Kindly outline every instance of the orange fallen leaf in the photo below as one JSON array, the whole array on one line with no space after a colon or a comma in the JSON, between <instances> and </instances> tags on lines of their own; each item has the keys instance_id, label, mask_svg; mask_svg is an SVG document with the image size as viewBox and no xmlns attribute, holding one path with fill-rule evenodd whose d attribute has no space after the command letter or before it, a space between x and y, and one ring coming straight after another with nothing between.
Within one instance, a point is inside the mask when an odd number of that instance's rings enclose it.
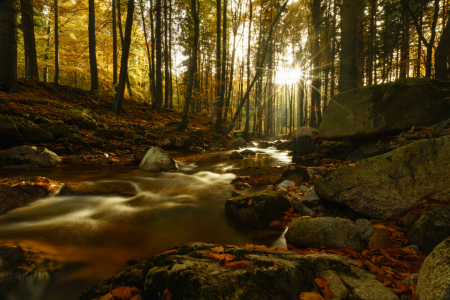
<instances>
[{"instance_id":1,"label":"orange fallen leaf","mask_svg":"<svg viewBox=\"0 0 450 300\"><path fill-rule=\"evenodd\" d=\"M128 300L142 300L141 296L140 295L136 295L131 298Z\"/></svg>"},{"instance_id":2,"label":"orange fallen leaf","mask_svg":"<svg viewBox=\"0 0 450 300\"><path fill-rule=\"evenodd\" d=\"M320 213L315 216L317 217L323 217L324 213Z\"/></svg>"},{"instance_id":3,"label":"orange fallen leaf","mask_svg":"<svg viewBox=\"0 0 450 300\"><path fill-rule=\"evenodd\" d=\"M215 247L210 249L211 251L216 253L220 253L224 252L224 248L220 246L219 247Z\"/></svg>"},{"instance_id":4,"label":"orange fallen leaf","mask_svg":"<svg viewBox=\"0 0 450 300\"><path fill-rule=\"evenodd\" d=\"M130 287L126 287L123 293L123 294L125 298L126 299L130 298L133 294L133 293Z\"/></svg>"},{"instance_id":5,"label":"orange fallen leaf","mask_svg":"<svg viewBox=\"0 0 450 300\"><path fill-rule=\"evenodd\" d=\"M325 300L321 295L315 292L304 292L300 294L300 300Z\"/></svg>"},{"instance_id":6,"label":"orange fallen leaf","mask_svg":"<svg viewBox=\"0 0 450 300\"><path fill-rule=\"evenodd\" d=\"M331 290L327 281L323 276L318 276L315 280L316 284L320 287L321 290L324 295L325 300L330 300L334 297L335 293L332 291Z\"/></svg>"},{"instance_id":7,"label":"orange fallen leaf","mask_svg":"<svg viewBox=\"0 0 450 300\"><path fill-rule=\"evenodd\" d=\"M250 263L247 261L241 261L237 262L227 262L226 261L225 266L238 268L239 267L244 267L248 265Z\"/></svg>"},{"instance_id":8,"label":"orange fallen leaf","mask_svg":"<svg viewBox=\"0 0 450 300\"><path fill-rule=\"evenodd\" d=\"M228 254L218 254L206 253L205 256L206 257L221 261L230 261L234 259L234 257L232 255Z\"/></svg>"},{"instance_id":9,"label":"orange fallen leaf","mask_svg":"<svg viewBox=\"0 0 450 300\"><path fill-rule=\"evenodd\" d=\"M174 252L178 251L176 250L169 250L162 253L154 255L156 256L162 255Z\"/></svg>"},{"instance_id":10,"label":"orange fallen leaf","mask_svg":"<svg viewBox=\"0 0 450 300\"><path fill-rule=\"evenodd\" d=\"M248 205L251 205L252 204L252 200L251 198L248 202Z\"/></svg>"},{"instance_id":11,"label":"orange fallen leaf","mask_svg":"<svg viewBox=\"0 0 450 300\"><path fill-rule=\"evenodd\" d=\"M170 291L166 288L163 294L163 300L171 300L171 299L173 295Z\"/></svg>"},{"instance_id":12,"label":"orange fallen leaf","mask_svg":"<svg viewBox=\"0 0 450 300\"><path fill-rule=\"evenodd\" d=\"M126 288L127 287L122 286L117 288L112 291L112 295L116 297L120 297L122 299L126 299L125 294L124 296L124 292Z\"/></svg>"}]
</instances>

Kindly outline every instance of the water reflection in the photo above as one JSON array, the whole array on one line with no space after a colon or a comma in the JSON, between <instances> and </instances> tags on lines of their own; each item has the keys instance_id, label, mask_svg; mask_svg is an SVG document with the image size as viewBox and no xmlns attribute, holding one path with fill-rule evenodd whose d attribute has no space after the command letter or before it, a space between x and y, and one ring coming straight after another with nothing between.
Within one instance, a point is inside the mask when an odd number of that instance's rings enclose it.
<instances>
[{"instance_id":1,"label":"water reflection","mask_svg":"<svg viewBox=\"0 0 450 300\"><path fill-rule=\"evenodd\" d=\"M30 205L13 211L0 217L0 241L1 245L12 244L33 249L61 266L47 281L41 280L42 293L35 294L35 299L74 299L83 290L112 275L129 260L151 256L181 244L196 241L224 244L242 245L246 243L259 243L249 237L250 230L227 218L224 212L224 204L235 188L229 184L235 176L230 170L250 166L287 165L290 160L286 152L264 149L264 153L241 160L232 160L228 158L231 151L214 152L203 155L174 156L180 163L181 171L169 173L145 173L131 168L113 169L48 169L20 171L20 175L43 175L55 180L75 182L77 195L64 194L39 200ZM267 246L285 247L285 239L281 236ZM17 294L15 299L32 299L27 296ZM9 171L0 177L19 175ZM24 292L26 282L37 282L27 278L24 282Z\"/></svg>"}]
</instances>

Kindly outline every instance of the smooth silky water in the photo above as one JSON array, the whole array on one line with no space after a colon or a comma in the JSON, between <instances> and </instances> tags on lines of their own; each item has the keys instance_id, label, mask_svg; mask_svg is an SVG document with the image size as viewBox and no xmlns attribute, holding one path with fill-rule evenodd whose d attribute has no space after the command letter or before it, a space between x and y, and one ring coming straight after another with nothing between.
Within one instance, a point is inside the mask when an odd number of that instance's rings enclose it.
<instances>
[{"instance_id":1,"label":"smooth silky water","mask_svg":"<svg viewBox=\"0 0 450 300\"><path fill-rule=\"evenodd\" d=\"M248 237L249 229L225 216L224 205L234 189L230 183L235 176L231 171L244 167L284 166L291 163L286 151L249 148L264 151L254 156L249 156L244 160L229 160L230 151L223 151L192 155L173 155L181 167L178 172L156 173L141 172L135 168L85 168L69 167L49 169L17 170L0 170L0 178L23 175L30 176L37 175L64 182L79 182L85 191L100 191L100 194L69 196L60 195L38 200L30 205L0 216L0 245L18 245L37 252L54 263L57 271L49 273L38 273L25 279L22 285L10 299L19 300L51 300L74 299L85 289L109 277L132 261L137 261L188 242L201 242L240 245L257 242ZM266 246L286 247L284 238L281 236ZM254 187L243 193L261 190L265 187ZM106 193L119 192L120 196Z\"/></svg>"}]
</instances>

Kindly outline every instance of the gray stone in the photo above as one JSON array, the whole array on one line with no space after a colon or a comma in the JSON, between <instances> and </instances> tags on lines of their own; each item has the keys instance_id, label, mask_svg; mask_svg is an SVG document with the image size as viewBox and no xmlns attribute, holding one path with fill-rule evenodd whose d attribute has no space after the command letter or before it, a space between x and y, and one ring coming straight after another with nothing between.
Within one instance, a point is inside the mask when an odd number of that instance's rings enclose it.
<instances>
[{"instance_id":1,"label":"gray stone","mask_svg":"<svg viewBox=\"0 0 450 300\"><path fill-rule=\"evenodd\" d=\"M75 165L80 165L86 162L87 160L87 158L85 156L81 155L74 155L68 160L68 164Z\"/></svg>"},{"instance_id":2,"label":"gray stone","mask_svg":"<svg viewBox=\"0 0 450 300\"><path fill-rule=\"evenodd\" d=\"M272 191L267 192L259 192L235 197L227 200L225 207L227 214L254 228L265 228L273 221L284 215L284 212L290 208L290 201L279 192Z\"/></svg>"},{"instance_id":3,"label":"gray stone","mask_svg":"<svg viewBox=\"0 0 450 300\"><path fill-rule=\"evenodd\" d=\"M287 188L291 187L295 188L295 182L288 180L286 180L282 182L278 185L278 188L283 188L287 189Z\"/></svg>"},{"instance_id":4,"label":"gray stone","mask_svg":"<svg viewBox=\"0 0 450 300\"><path fill-rule=\"evenodd\" d=\"M233 141L233 146L234 146L238 147L243 148L247 147L247 143L243 138L239 137L237 139Z\"/></svg>"},{"instance_id":5,"label":"gray stone","mask_svg":"<svg viewBox=\"0 0 450 300\"><path fill-rule=\"evenodd\" d=\"M316 214L313 209L303 204L293 200L292 202L293 204L294 211L299 213L302 216L309 216L313 218L317 217L316 216Z\"/></svg>"},{"instance_id":6,"label":"gray stone","mask_svg":"<svg viewBox=\"0 0 450 300\"><path fill-rule=\"evenodd\" d=\"M312 189L307 190L303 196L302 199L302 203L311 207L318 205L320 202L320 198L316 193L314 188L310 188Z\"/></svg>"},{"instance_id":7,"label":"gray stone","mask_svg":"<svg viewBox=\"0 0 450 300\"><path fill-rule=\"evenodd\" d=\"M355 221L356 232L357 230L358 234L363 235L366 231L371 225L370 221L366 219L359 219Z\"/></svg>"},{"instance_id":8,"label":"gray stone","mask_svg":"<svg viewBox=\"0 0 450 300\"><path fill-rule=\"evenodd\" d=\"M180 148L184 146L184 144L182 140L180 139L182 138L176 137L175 137L173 141L173 145Z\"/></svg>"},{"instance_id":9,"label":"gray stone","mask_svg":"<svg viewBox=\"0 0 450 300\"><path fill-rule=\"evenodd\" d=\"M448 238L434 248L434 250L426 258L420 270L417 286L416 293L418 300L446 300L450 299L450 238Z\"/></svg>"},{"instance_id":10,"label":"gray stone","mask_svg":"<svg viewBox=\"0 0 450 300\"><path fill-rule=\"evenodd\" d=\"M177 170L178 166L176 162L169 155L165 153L165 151L160 148L156 147L151 147L147 152L140 164L139 169L143 171L149 171L153 172Z\"/></svg>"},{"instance_id":11,"label":"gray stone","mask_svg":"<svg viewBox=\"0 0 450 300\"><path fill-rule=\"evenodd\" d=\"M380 151L377 146L377 144L375 141L371 141L368 143L364 144L358 148L349 155L347 156L346 161L350 162L351 161L358 161L372 157L383 154L385 152Z\"/></svg>"},{"instance_id":12,"label":"gray stone","mask_svg":"<svg viewBox=\"0 0 450 300\"><path fill-rule=\"evenodd\" d=\"M367 243L369 243L371 237L375 234L376 230L371 226L367 228L367 229L364 233L361 238L361 240Z\"/></svg>"},{"instance_id":13,"label":"gray stone","mask_svg":"<svg viewBox=\"0 0 450 300\"><path fill-rule=\"evenodd\" d=\"M9 138L14 138L19 136L19 132L14 121L10 118L6 117L0 117L0 139Z\"/></svg>"},{"instance_id":14,"label":"gray stone","mask_svg":"<svg viewBox=\"0 0 450 300\"><path fill-rule=\"evenodd\" d=\"M306 169L302 167L294 167L296 168L292 170L290 168L283 172L282 176L275 183L275 184L279 184L284 181L287 180L293 181L296 185L296 186L300 186L302 182L308 181L310 178Z\"/></svg>"},{"instance_id":15,"label":"gray stone","mask_svg":"<svg viewBox=\"0 0 450 300\"><path fill-rule=\"evenodd\" d=\"M252 150L248 149L246 149L242 151L239 153L242 155L256 155L256 152Z\"/></svg>"},{"instance_id":16,"label":"gray stone","mask_svg":"<svg viewBox=\"0 0 450 300\"><path fill-rule=\"evenodd\" d=\"M244 159L245 157L238 152L237 151L233 151L232 153L231 151L230 158L233 159Z\"/></svg>"},{"instance_id":17,"label":"gray stone","mask_svg":"<svg viewBox=\"0 0 450 300\"><path fill-rule=\"evenodd\" d=\"M315 148L312 144L315 136L319 134L319 133L316 129L308 127L302 127L297 129L293 135L293 161L299 160L303 156L310 153L314 152Z\"/></svg>"},{"instance_id":18,"label":"gray stone","mask_svg":"<svg viewBox=\"0 0 450 300\"><path fill-rule=\"evenodd\" d=\"M88 145L89 143L89 142L85 137L81 135L76 133L73 133L69 136L68 141L70 143L76 145Z\"/></svg>"},{"instance_id":19,"label":"gray stone","mask_svg":"<svg viewBox=\"0 0 450 300\"><path fill-rule=\"evenodd\" d=\"M165 149L170 149L168 148L172 147L173 144L171 140L169 139L165 139L162 145L162 148Z\"/></svg>"},{"instance_id":20,"label":"gray stone","mask_svg":"<svg viewBox=\"0 0 450 300\"><path fill-rule=\"evenodd\" d=\"M70 128L65 124L61 121L57 121L55 122L51 122L40 126L43 128L43 129L51 133L55 136L56 139L65 138L69 136L70 132Z\"/></svg>"},{"instance_id":21,"label":"gray stone","mask_svg":"<svg viewBox=\"0 0 450 300\"><path fill-rule=\"evenodd\" d=\"M375 218L382 218L394 215L401 215L422 202L422 198L426 195L436 198L446 198L450 197L450 144L450 135L440 138L418 141L385 154L360 161L355 163L356 169L349 166L341 167L319 178L315 184L316 192L321 198L342 204L363 215Z\"/></svg>"},{"instance_id":22,"label":"gray stone","mask_svg":"<svg viewBox=\"0 0 450 300\"><path fill-rule=\"evenodd\" d=\"M415 221L419 218L419 216L418 214L414 214L410 212L408 212L403 218L401 222L401 226L409 230L413 225Z\"/></svg>"},{"instance_id":23,"label":"gray stone","mask_svg":"<svg viewBox=\"0 0 450 300\"><path fill-rule=\"evenodd\" d=\"M319 129L321 138L331 140L370 138L389 131L409 129L413 126L427 126L435 124L450 118L450 83L431 79L402 78L395 81L394 83L364 87L347 91L335 95L323 115L323 119Z\"/></svg>"},{"instance_id":24,"label":"gray stone","mask_svg":"<svg viewBox=\"0 0 450 300\"><path fill-rule=\"evenodd\" d=\"M0 166L5 166L23 164L28 164L35 165L41 167L53 167L61 163L63 161L54 153L45 148L37 148L34 146L19 146L10 149L0 154Z\"/></svg>"},{"instance_id":25,"label":"gray stone","mask_svg":"<svg viewBox=\"0 0 450 300\"><path fill-rule=\"evenodd\" d=\"M211 248L221 246L214 244L192 243L178 247L174 252L153 257L117 274L81 294L78 299L83 300L97 299L110 292L113 287L125 285L143 287L141 295L143 299L159 299L167 288L173 295L172 299L233 299L237 300L256 299L267 300L271 299L298 300L301 293L306 292L320 292L314 280L321 274L330 281L334 282L331 278L339 280L346 289L340 290L337 294L338 299L367 300L398 300L397 296L380 282L375 279L375 275L361 269L354 260L340 256L328 254L316 254L303 256L295 253L257 250L241 248L224 248L225 254L233 256L232 262L245 261L249 263L239 268L229 267L205 256L212 253Z\"/></svg>"},{"instance_id":26,"label":"gray stone","mask_svg":"<svg viewBox=\"0 0 450 300\"><path fill-rule=\"evenodd\" d=\"M416 273L414 273L412 274L408 277L401 281L401 283L402 283L415 286L417 285L417 283L419 275Z\"/></svg>"},{"instance_id":27,"label":"gray stone","mask_svg":"<svg viewBox=\"0 0 450 300\"><path fill-rule=\"evenodd\" d=\"M307 192L310 188L310 187L303 185L301 186L300 187L300 191L304 192L303 193Z\"/></svg>"},{"instance_id":28,"label":"gray stone","mask_svg":"<svg viewBox=\"0 0 450 300\"><path fill-rule=\"evenodd\" d=\"M423 212L420 217L416 220L414 224L407 234L406 236L410 244L414 244L418 245L422 252L427 255L439 244L450 236L450 205L438 205L440 206L435 206Z\"/></svg>"},{"instance_id":29,"label":"gray stone","mask_svg":"<svg viewBox=\"0 0 450 300\"><path fill-rule=\"evenodd\" d=\"M332 249L349 248L355 251L361 251L362 247L361 242L355 228L355 224L351 221L347 219L340 219L328 217L323 217L319 218L307 219L298 218L293 220L285 236L287 241L297 246L304 248L318 248L322 246Z\"/></svg>"},{"instance_id":30,"label":"gray stone","mask_svg":"<svg viewBox=\"0 0 450 300\"><path fill-rule=\"evenodd\" d=\"M23 129L22 134L25 139L30 142L40 143L44 143L51 142L54 140L54 135L46 131L39 126L31 122L28 122L28 125Z\"/></svg>"}]
</instances>

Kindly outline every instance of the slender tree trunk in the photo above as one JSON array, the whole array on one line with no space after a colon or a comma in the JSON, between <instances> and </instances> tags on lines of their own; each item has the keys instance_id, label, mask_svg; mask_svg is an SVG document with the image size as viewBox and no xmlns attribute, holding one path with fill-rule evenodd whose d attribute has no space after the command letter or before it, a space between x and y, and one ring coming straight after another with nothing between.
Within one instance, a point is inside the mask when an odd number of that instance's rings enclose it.
<instances>
[{"instance_id":1,"label":"slender tree trunk","mask_svg":"<svg viewBox=\"0 0 450 300\"><path fill-rule=\"evenodd\" d=\"M416 65L417 69L416 77L419 78L421 77L421 72L422 46L422 42L420 38L418 38L418 42L417 57L417 61ZM422 26L423 18L422 13L423 15L422 9L419 13L419 30L422 31Z\"/></svg>"},{"instance_id":2,"label":"slender tree trunk","mask_svg":"<svg viewBox=\"0 0 450 300\"><path fill-rule=\"evenodd\" d=\"M0 89L10 92L15 92L19 91L19 87L17 77L17 0L5 0L0 3L0 71Z\"/></svg>"},{"instance_id":3,"label":"slender tree trunk","mask_svg":"<svg viewBox=\"0 0 450 300\"><path fill-rule=\"evenodd\" d=\"M311 116L309 126L314 127L319 126L321 122L321 98L320 91L321 87L320 76L320 61L319 50L320 22L320 0L314 0L313 5L313 26L314 34L313 39L311 42L313 51L312 55L313 67L313 80L311 88Z\"/></svg>"},{"instance_id":4,"label":"slender tree trunk","mask_svg":"<svg viewBox=\"0 0 450 300\"><path fill-rule=\"evenodd\" d=\"M228 91L225 103L224 117L223 117L226 121L228 117L228 111L230 104L231 96L233 88L234 70L235 64L236 44L237 31L238 27L234 25L233 30L233 46L231 63L231 67L229 80L229 84Z\"/></svg>"},{"instance_id":5,"label":"slender tree trunk","mask_svg":"<svg viewBox=\"0 0 450 300\"><path fill-rule=\"evenodd\" d=\"M151 79L150 81L151 89L151 93L153 102L154 104L155 98L155 91L156 87L155 82L155 47L154 26L154 22L153 17L154 13L153 6L153 0L150 0L150 10L149 12L150 16L150 20L151 40L151 62L150 75Z\"/></svg>"},{"instance_id":6,"label":"slender tree trunk","mask_svg":"<svg viewBox=\"0 0 450 300\"><path fill-rule=\"evenodd\" d=\"M150 94L152 94L151 87L152 78L151 74L152 72L151 55L149 45L147 30L145 22L144 13L144 9L143 5L142 0L139 0L140 9L142 22L143 29L144 33L145 45L146 45L147 57L149 64L149 76L150 90Z\"/></svg>"},{"instance_id":7,"label":"slender tree trunk","mask_svg":"<svg viewBox=\"0 0 450 300\"><path fill-rule=\"evenodd\" d=\"M368 42L368 58L367 65L368 85L372 85L373 83L373 72L374 58L375 54L374 51L374 38L376 41L375 32L375 28L376 24L375 24L377 5L377 0L370 0L371 9L370 12L370 24Z\"/></svg>"},{"instance_id":8,"label":"slender tree trunk","mask_svg":"<svg viewBox=\"0 0 450 300\"><path fill-rule=\"evenodd\" d=\"M170 108L174 108L173 101L173 80L172 73L173 75L172 68L172 2L173 1L169 0L169 55L169 70L170 76L169 83L170 85L169 90L170 104Z\"/></svg>"},{"instance_id":9,"label":"slender tree trunk","mask_svg":"<svg viewBox=\"0 0 450 300\"><path fill-rule=\"evenodd\" d=\"M98 76L97 62L96 55L96 47L95 24L95 0L89 0L89 20L88 24L89 38L89 56L90 62L91 84L91 91L97 91L99 87Z\"/></svg>"},{"instance_id":10,"label":"slender tree trunk","mask_svg":"<svg viewBox=\"0 0 450 300\"><path fill-rule=\"evenodd\" d=\"M45 52L44 55L44 65L43 76L43 80L46 84L48 80L48 61L49 57L48 52L50 49L50 30L49 21L47 21L47 26L46 31L47 35Z\"/></svg>"},{"instance_id":11,"label":"slender tree trunk","mask_svg":"<svg viewBox=\"0 0 450 300\"><path fill-rule=\"evenodd\" d=\"M164 78L165 82L164 87L164 104L165 108L169 108L169 100L170 102L169 95L169 91L170 85L169 81L170 79L169 70L168 39L168 30L167 13L168 15L167 8L167 0L164 0L164 75L165 73Z\"/></svg>"},{"instance_id":12,"label":"slender tree trunk","mask_svg":"<svg viewBox=\"0 0 450 300\"><path fill-rule=\"evenodd\" d=\"M252 0L249 0L250 4L249 21L249 26L248 24L249 29L248 36L248 40L247 59L247 90L248 90L250 83L250 55L251 35L252 14ZM244 132L244 137L248 137L248 134L250 126L250 100L247 101L246 110L246 120Z\"/></svg>"},{"instance_id":13,"label":"slender tree trunk","mask_svg":"<svg viewBox=\"0 0 450 300\"><path fill-rule=\"evenodd\" d=\"M112 0L112 21L113 41L113 85L116 85L118 80L117 75L118 63L117 59L118 55L117 44L117 27L116 18L117 20L116 13L116 0Z\"/></svg>"},{"instance_id":14,"label":"slender tree trunk","mask_svg":"<svg viewBox=\"0 0 450 300\"><path fill-rule=\"evenodd\" d=\"M24 44L25 52L25 62L26 78L33 80L39 80L38 66L37 60L35 39L34 20L33 16L34 16L32 0L21 0L22 29L23 33Z\"/></svg>"},{"instance_id":15,"label":"slender tree trunk","mask_svg":"<svg viewBox=\"0 0 450 300\"><path fill-rule=\"evenodd\" d=\"M162 76L161 72L162 64L162 50L161 46L162 42L161 33L161 0L156 0L156 24L155 28L156 42L156 69L155 67L156 75L155 100L153 103L154 108L159 112L163 111L162 110L163 99L162 88Z\"/></svg>"},{"instance_id":16,"label":"slender tree trunk","mask_svg":"<svg viewBox=\"0 0 450 300\"><path fill-rule=\"evenodd\" d=\"M118 17L118 23L120 38L121 39L122 51L123 51L124 38L123 34L121 17L121 13L120 0L117 1ZM129 79L128 71L127 69L126 79L126 83L129 95L132 97L132 92Z\"/></svg>"},{"instance_id":17,"label":"slender tree trunk","mask_svg":"<svg viewBox=\"0 0 450 300\"><path fill-rule=\"evenodd\" d=\"M405 78L410 76L408 76L409 56L409 28L410 24L409 19L409 13L405 12L402 19L402 36L401 51L400 72L400 78Z\"/></svg>"},{"instance_id":18,"label":"slender tree trunk","mask_svg":"<svg viewBox=\"0 0 450 300\"><path fill-rule=\"evenodd\" d=\"M117 92L113 104L113 109L116 114L120 114L125 89L125 85L127 76L128 62L128 58L131 42L131 35L133 22L134 6L134 0L128 0L127 18L125 28L125 35L122 46L122 51L121 64L119 76L119 82Z\"/></svg>"},{"instance_id":19,"label":"slender tree trunk","mask_svg":"<svg viewBox=\"0 0 450 300\"><path fill-rule=\"evenodd\" d=\"M192 45L191 58L189 62L189 75L184 107L183 112L181 123L177 130L181 131L187 129L188 122L189 118L190 105L193 94L193 90L195 78L195 74L197 70L197 58L200 21L198 16L198 12L196 7L196 0L191 0L191 14L194 24L194 32L192 41ZM198 10L200 10L199 6Z\"/></svg>"},{"instance_id":20,"label":"slender tree trunk","mask_svg":"<svg viewBox=\"0 0 450 300\"><path fill-rule=\"evenodd\" d=\"M216 0L216 15L217 19L216 28L216 33L217 37L216 44L216 91L215 95L216 109L216 129L219 130L220 126L218 119L219 113L220 111L220 120L222 116L223 103L220 107L220 103L221 83L220 85L221 77L221 0Z\"/></svg>"},{"instance_id":21,"label":"slender tree trunk","mask_svg":"<svg viewBox=\"0 0 450 300\"><path fill-rule=\"evenodd\" d=\"M59 84L59 27L58 23L59 19L58 6L58 0L54 0L54 8L55 22L54 27L55 43L54 41L55 47L55 64L54 82L55 84Z\"/></svg>"},{"instance_id":22,"label":"slender tree trunk","mask_svg":"<svg viewBox=\"0 0 450 300\"><path fill-rule=\"evenodd\" d=\"M223 46L222 53L222 68L221 72L220 93L220 98L219 102L218 109L216 124L216 130L218 130L223 121L222 119L223 113L224 99L226 83L226 62L227 52L226 54L227 46L226 48L227 42L227 0L224 0L223 15L223 23L222 27L223 33L222 32L223 37L222 48Z\"/></svg>"},{"instance_id":23,"label":"slender tree trunk","mask_svg":"<svg viewBox=\"0 0 450 300\"><path fill-rule=\"evenodd\" d=\"M359 87L358 86L357 54L357 42L358 36L357 31L359 14L362 6L362 0L343 0L341 8L341 45L340 66L339 87L339 91L342 92Z\"/></svg>"}]
</instances>

